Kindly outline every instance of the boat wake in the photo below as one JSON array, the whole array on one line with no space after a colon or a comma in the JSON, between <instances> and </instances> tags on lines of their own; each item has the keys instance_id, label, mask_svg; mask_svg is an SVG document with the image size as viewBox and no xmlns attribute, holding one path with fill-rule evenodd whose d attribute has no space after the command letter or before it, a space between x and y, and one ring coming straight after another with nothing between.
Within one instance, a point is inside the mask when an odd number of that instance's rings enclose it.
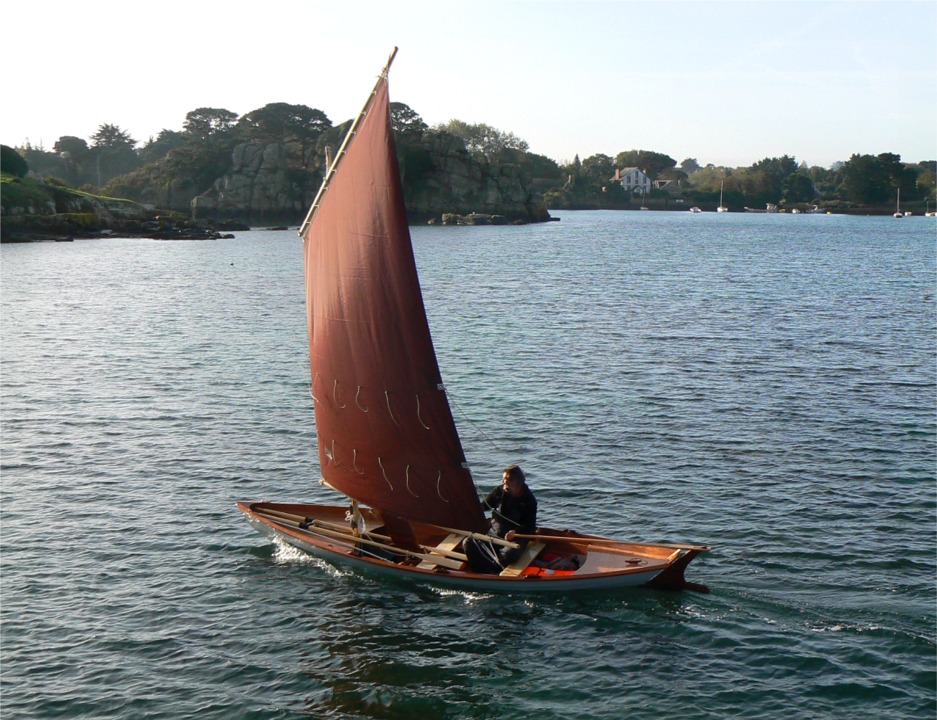
<instances>
[{"instance_id":1,"label":"boat wake","mask_svg":"<svg viewBox=\"0 0 937 720\"><path fill-rule=\"evenodd\" d=\"M349 571L344 571L332 564L292 546L278 537L272 538L274 549L272 558L275 564L282 565L310 565L323 570L333 577L342 577L353 574Z\"/></svg>"}]
</instances>

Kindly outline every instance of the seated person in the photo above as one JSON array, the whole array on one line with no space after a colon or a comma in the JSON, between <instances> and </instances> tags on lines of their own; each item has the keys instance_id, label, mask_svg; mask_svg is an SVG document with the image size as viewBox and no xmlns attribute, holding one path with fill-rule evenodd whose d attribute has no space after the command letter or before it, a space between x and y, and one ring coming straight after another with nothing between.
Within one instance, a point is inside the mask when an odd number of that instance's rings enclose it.
<instances>
[{"instance_id":1,"label":"seated person","mask_svg":"<svg viewBox=\"0 0 937 720\"><path fill-rule=\"evenodd\" d=\"M463 546L472 571L483 573L498 573L517 559L530 540L525 538L515 539L515 534L533 534L536 530L537 501L527 485L525 475L519 466L511 465L503 470L502 484L493 489L483 501L483 507L493 510L489 535L517 543L519 547L515 549L471 538L465 540Z\"/></svg>"}]
</instances>

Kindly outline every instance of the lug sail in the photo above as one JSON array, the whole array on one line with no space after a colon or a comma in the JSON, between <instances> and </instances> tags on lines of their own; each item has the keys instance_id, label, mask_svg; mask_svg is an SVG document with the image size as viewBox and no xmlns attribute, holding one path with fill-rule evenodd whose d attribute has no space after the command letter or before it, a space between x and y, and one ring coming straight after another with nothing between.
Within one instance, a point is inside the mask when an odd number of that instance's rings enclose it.
<instances>
[{"instance_id":1,"label":"lug sail","mask_svg":"<svg viewBox=\"0 0 937 720\"><path fill-rule=\"evenodd\" d=\"M443 385L427 321L406 218L390 115L386 67L369 101L338 154L303 227L310 370L321 472L326 483L355 499L388 514L459 529L476 530L483 527L484 517L475 485L468 470Z\"/></svg>"}]
</instances>

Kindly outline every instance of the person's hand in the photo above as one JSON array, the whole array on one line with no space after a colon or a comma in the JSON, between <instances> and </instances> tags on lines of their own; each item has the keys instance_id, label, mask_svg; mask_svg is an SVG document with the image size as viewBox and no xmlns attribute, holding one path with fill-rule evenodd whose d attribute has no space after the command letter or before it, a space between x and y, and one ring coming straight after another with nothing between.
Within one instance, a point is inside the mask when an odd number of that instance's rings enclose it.
<instances>
[{"instance_id":1,"label":"person's hand","mask_svg":"<svg viewBox=\"0 0 937 720\"><path fill-rule=\"evenodd\" d=\"M513 541L516 534L514 530L509 530L505 535L505 539L509 542Z\"/></svg>"}]
</instances>

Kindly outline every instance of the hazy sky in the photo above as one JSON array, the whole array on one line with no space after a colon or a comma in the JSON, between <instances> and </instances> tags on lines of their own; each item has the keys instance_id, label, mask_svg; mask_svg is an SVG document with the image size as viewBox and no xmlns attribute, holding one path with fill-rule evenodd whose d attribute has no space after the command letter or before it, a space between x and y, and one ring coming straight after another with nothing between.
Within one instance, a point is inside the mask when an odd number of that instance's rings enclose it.
<instances>
[{"instance_id":1,"label":"hazy sky","mask_svg":"<svg viewBox=\"0 0 937 720\"><path fill-rule=\"evenodd\" d=\"M409 105L430 125L454 119L490 125L528 141L531 151L562 161L641 148L718 165L740 166L785 154L824 168L853 154L897 153L910 162L937 158L937 0L860 2L682 2L558 0L268 0L262 2L47 0L40 3L6 2L0 12L4 33L3 110L0 114L0 143L19 146L26 140L50 150L61 135L89 138L102 123L116 124L142 143L163 129L181 130L187 112L200 107L224 108L240 115L276 101L320 108L336 124L355 116L394 45L401 47L391 73L391 98Z\"/></svg>"}]
</instances>

